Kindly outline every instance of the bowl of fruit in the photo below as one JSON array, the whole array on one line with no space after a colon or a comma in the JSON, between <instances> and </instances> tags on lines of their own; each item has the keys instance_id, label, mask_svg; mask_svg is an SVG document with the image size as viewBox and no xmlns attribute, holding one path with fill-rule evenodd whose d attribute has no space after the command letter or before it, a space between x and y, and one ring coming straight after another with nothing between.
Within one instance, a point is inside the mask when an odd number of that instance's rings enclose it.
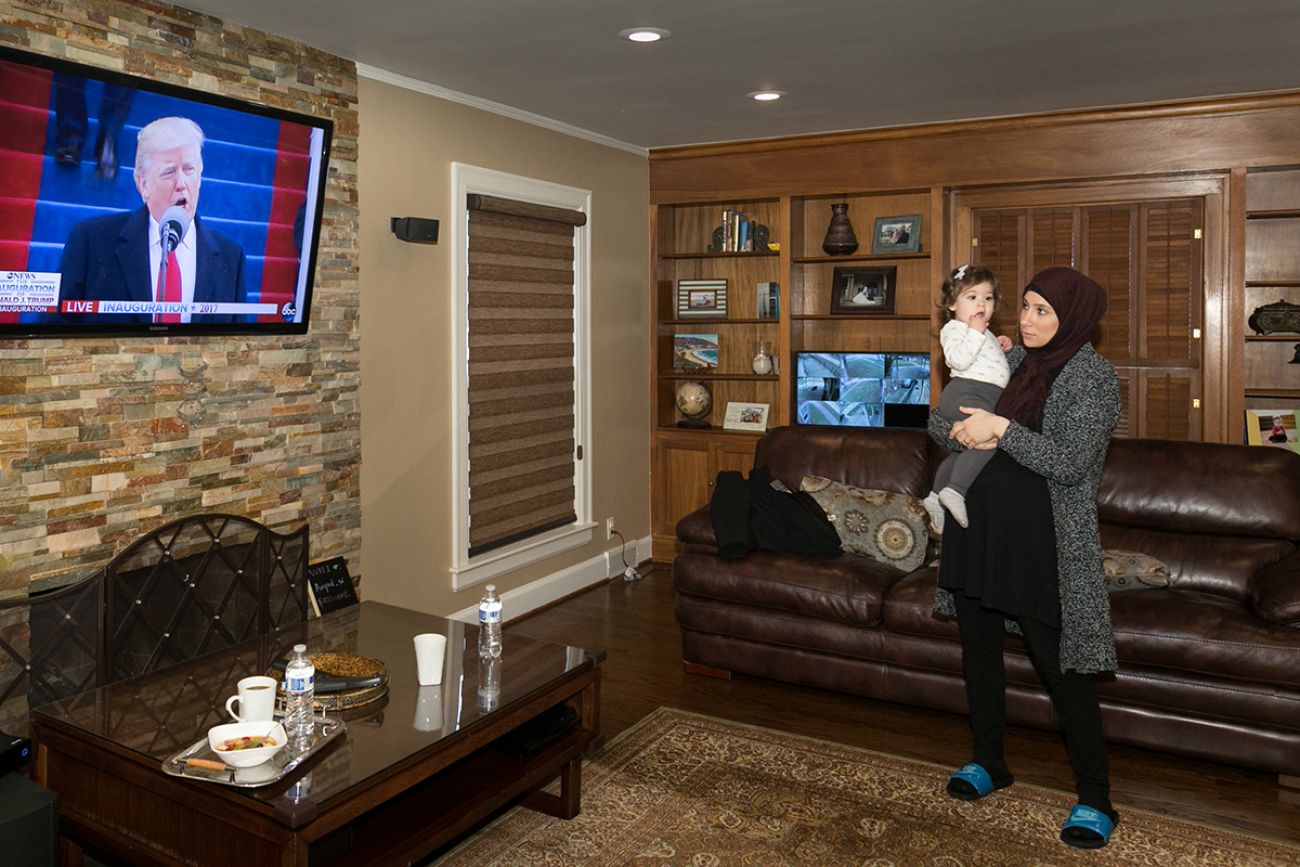
<instances>
[{"instance_id":1,"label":"bowl of fruit","mask_svg":"<svg viewBox=\"0 0 1300 867\"><path fill-rule=\"evenodd\" d=\"M209 729L208 736L210 748L227 766L237 768L253 767L269 760L283 748L288 738L281 723L269 721L223 724Z\"/></svg>"}]
</instances>

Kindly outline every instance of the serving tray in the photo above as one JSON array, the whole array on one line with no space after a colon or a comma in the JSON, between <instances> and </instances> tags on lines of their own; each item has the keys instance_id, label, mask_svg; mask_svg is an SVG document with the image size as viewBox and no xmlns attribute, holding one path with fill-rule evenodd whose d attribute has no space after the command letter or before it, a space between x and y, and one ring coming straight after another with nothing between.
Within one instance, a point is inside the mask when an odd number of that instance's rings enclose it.
<instances>
[{"instance_id":1,"label":"serving tray","mask_svg":"<svg viewBox=\"0 0 1300 867\"><path fill-rule=\"evenodd\" d=\"M263 764L245 768L224 767L220 770L208 769L186 765L187 759L196 758L221 762L220 758L213 752L206 737L164 759L161 765L163 771L168 775L238 787L257 787L269 785L282 780L301 764L325 748L346 731L346 724L343 720L327 716L317 716L313 742L304 749L295 751L291 742Z\"/></svg>"}]
</instances>

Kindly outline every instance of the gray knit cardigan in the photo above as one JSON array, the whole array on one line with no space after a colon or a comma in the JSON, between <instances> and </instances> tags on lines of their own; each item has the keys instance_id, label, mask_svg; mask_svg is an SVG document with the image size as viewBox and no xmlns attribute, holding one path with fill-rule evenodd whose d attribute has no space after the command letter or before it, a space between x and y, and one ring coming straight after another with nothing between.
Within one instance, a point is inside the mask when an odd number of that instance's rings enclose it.
<instances>
[{"instance_id":1,"label":"gray knit cardigan","mask_svg":"<svg viewBox=\"0 0 1300 867\"><path fill-rule=\"evenodd\" d=\"M1012 421L998 446L1021 465L1047 478L1053 512L1057 550L1062 627L1060 655L1062 669L1088 673L1114 670L1117 665L1108 599L1103 583L1097 502L1097 495L1108 445L1120 413L1118 377L1112 364L1097 354L1088 343L1059 372L1044 408L1042 434ZM935 410L930 414L929 429L934 440L954 451L963 448L949 437L952 425ZM955 616L952 596L941 588L936 594L934 612L940 616ZM1013 372L1024 358L1024 348L1017 346L1007 356ZM1008 622L1009 631L1019 631Z\"/></svg>"}]
</instances>

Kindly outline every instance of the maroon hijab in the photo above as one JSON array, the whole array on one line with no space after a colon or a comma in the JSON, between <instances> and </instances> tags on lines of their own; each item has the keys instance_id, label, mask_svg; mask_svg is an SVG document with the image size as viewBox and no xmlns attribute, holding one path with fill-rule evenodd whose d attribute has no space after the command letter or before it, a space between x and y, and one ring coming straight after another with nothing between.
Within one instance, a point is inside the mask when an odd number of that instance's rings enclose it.
<instances>
[{"instance_id":1,"label":"maroon hijab","mask_svg":"<svg viewBox=\"0 0 1300 867\"><path fill-rule=\"evenodd\" d=\"M1018 422L1036 431L1041 430L1043 412L1056 372L1074 357L1090 336L1107 309L1107 297L1104 289L1095 281L1074 269L1059 266L1048 268L1034 276L1023 292L1038 292L1051 306L1059 318L1059 329L1049 342L1042 347L1026 349L1026 355L1000 397L995 409L997 414Z\"/></svg>"}]
</instances>

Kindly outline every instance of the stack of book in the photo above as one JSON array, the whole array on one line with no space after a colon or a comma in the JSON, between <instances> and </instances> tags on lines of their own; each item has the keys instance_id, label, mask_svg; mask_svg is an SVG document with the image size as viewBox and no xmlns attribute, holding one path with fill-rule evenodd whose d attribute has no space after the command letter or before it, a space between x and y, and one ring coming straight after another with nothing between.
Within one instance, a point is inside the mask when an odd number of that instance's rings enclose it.
<instances>
[{"instance_id":1,"label":"stack of book","mask_svg":"<svg viewBox=\"0 0 1300 867\"><path fill-rule=\"evenodd\" d=\"M744 213L732 208L724 208L722 212L722 243L720 252L751 252L755 249L752 231L754 224Z\"/></svg>"}]
</instances>

